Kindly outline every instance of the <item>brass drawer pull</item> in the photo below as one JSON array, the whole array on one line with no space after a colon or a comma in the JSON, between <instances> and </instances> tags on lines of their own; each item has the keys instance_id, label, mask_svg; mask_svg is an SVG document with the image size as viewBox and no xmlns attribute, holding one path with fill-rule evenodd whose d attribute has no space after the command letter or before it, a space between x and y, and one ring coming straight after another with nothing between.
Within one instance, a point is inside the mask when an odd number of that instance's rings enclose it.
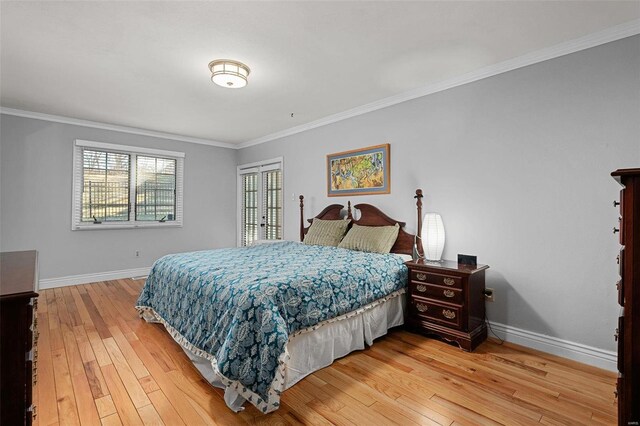
<instances>
[{"instance_id":1,"label":"brass drawer pull","mask_svg":"<svg viewBox=\"0 0 640 426\"><path fill-rule=\"evenodd\" d=\"M426 292L427 287L424 285L419 284L419 285L416 286L416 290L419 292Z\"/></svg>"},{"instance_id":2,"label":"brass drawer pull","mask_svg":"<svg viewBox=\"0 0 640 426\"><path fill-rule=\"evenodd\" d=\"M455 312L454 312L450 310L444 309L442 312L443 316L448 319L454 319L456 316Z\"/></svg>"},{"instance_id":3,"label":"brass drawer pull","mask_svg":"<svg viewBox=\"0 0 640 426\"><path fill-rule=\"evenodd\" d=\"M427 275L423 273L417 273L416 276L417 279L423 281L425 281L427 277Z\"/></svg>"},{"instance_id":4,"label":"brass drawer pull","mask_svg":"<svg viewBox=\"0 0 640 426\"><path fill-rule=\"evenodd\" d=\"M419 312L426 312L428 310L428 306L423 304L418 303L417 302L416 307Z\"/></svg>"},{"instance_id":5,"label":"brass drawer pull","mask_svg":"<svg viewBox=\"0 0 640 426\"><path fill-rule=\"evenodd\" d=\"M455 295L454 291L445 289L443 292L444 296L448 298L453 298Z\"/></svg>"},{"instance_id":6,"label":"brass drawer pull","mask_svg":"<svg viewBox=\"0 0 640 426\"><path fill-rule=\"evenodd\" d=\"M613 202L613 207L616 207L620 205L620 202L619 202L615 200Z\"/></svg>"},{"instance_id":7,"label":"brass drawer pull","mask_svg":"<svg viewBox=\"0 0 640 426\"><path fill-rule=\"evenodd\" d=\"M616 341L617 343L619 336L619 330L617 327L614 335L615 342Z\"/></svg>"},{"instance_id":8,"label":"brass drawer pull","mask_svg":"<svg viewBox=\"0 0 640 426\"><path fill-rule=\"evenodd\" d=\"M455 280L452 278L444 278L444 284L445 284L450 286L455 284Z\"/></svg>"}]
</instances>

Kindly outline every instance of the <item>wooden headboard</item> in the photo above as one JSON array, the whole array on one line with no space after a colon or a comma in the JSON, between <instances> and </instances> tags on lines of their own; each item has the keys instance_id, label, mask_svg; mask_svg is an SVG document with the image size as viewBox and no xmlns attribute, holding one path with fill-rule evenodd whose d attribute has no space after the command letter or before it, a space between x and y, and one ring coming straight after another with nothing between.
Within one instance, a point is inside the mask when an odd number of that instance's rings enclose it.
<instances>
[{"instance_id":1,"label":"wooden headboard","mask_svg":"<svg viewBox=\"0 0 640 426\"><path fill-rule=\"evenodd\" d=\"M351 219L351 224L356 224L362 226L392 226L397 223L400 227L399 233L395 243L391 250L392 253L405 254L412 255L412 251L414 243L416 241L418 250L422 254L422 243L420 238L422 225L422 201L423 195L421 189L417 189L415 195L417 211L417 222L418 226L416 235L409 233L404 230L406 223L391 218L375 206L368 204L358 204L353 207L360 211L360 218L355 220L352 212L351 203L348 203L346 218ZM332 204L327 207L312 219L306 220L310 225L315 218L327 220L338 220L342 219L342 211L345 206L338 204ZM305 227L304 218L304 196L300 194L300 241L303 241L304 237L310 226Z\"/></svg>"}]
</instances>

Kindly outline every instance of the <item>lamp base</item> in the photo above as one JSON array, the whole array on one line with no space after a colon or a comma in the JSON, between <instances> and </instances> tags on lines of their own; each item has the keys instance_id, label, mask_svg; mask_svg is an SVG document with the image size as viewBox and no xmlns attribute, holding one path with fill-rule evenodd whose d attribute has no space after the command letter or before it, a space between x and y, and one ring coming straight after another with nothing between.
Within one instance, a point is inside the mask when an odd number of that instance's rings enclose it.
<instances>
[{"instance_id":1,"label":"lamp base","mask_svg":"<svg viewBox=\"0 0 640 426\"><path fill-rule=\"evenodd\" d=\"M420 255L418 248L416 243L414 243L412 250L412 259L414 262L424 258L424 256Z\"/></svg>"}]
</instances>

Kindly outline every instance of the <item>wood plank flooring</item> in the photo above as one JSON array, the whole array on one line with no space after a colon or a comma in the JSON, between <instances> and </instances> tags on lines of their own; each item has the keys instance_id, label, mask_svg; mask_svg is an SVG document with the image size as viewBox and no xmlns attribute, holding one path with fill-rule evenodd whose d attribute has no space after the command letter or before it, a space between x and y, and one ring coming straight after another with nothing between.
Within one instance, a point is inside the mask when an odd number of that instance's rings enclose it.
<instances>
[{"instance_id":1,"label":"wood plank flooring","mask_svg":"<svg viewBox=\"0 0 640 426\"><path fill-rule=\"evenodd\" d=\"M203 379L161 325L147 323L139 318L133 307L144 281L127 279L45 290L41 291L37 315L40 335L38 346L38 382L34 392L37 409L36 424L41 426L74 424L91 425L215 425L256 424L367 425L416 424L441 425L616 424L615 377L613 373L514 345L487 341L472 353L466 353L453 346L401 330L394 330L364 351L358 351L311 375L284 393L279 411L264 416L250 405L241 413L233 413L224 404L222 391L212 387Z\"/></svg>"}]
</instances>

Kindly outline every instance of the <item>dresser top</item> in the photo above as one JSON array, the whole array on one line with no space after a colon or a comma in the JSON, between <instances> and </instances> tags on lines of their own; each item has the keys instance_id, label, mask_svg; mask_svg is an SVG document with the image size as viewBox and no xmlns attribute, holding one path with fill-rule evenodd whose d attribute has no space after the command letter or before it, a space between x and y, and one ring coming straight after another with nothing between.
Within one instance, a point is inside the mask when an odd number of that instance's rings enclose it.
<instances>
[{"instance_id":1,"label":"dresser top","mask_svg":"<svg viewBox=\"0 0 640 426\"><path fill-rule=\"evenodd\" d=\"M28 251L4 252L0 253L0 296L4 297L22 294L35 294L37 259L37 252L33 250Z\"/></svg>"},{"instance_id":2,"label":"dresser top","mask_svg":"<svg viewBox=\"0 0 640 426\"><path fill-rule=\"evenodd\" d=\"M615 171L610 174L615 177L618 176L640 176L640 168L628 168L626 169L618 169Z\"/></svg>"},{"instance_id":3,"label":"dresser top","mask_svg":"<svg viewBox=\"0 0 640 426\"><path fill-rule=\"evenodd\" d=\"M426 268L445 270L452 271L464 274L472 274L489 268L489 266L481 264L476 265L472 265L460 264L458 262L454 261L443 260L439 262L424 260L426 259L420 259L416 261L406 261L407 266Z\"/></svg>"}]
</instances>

